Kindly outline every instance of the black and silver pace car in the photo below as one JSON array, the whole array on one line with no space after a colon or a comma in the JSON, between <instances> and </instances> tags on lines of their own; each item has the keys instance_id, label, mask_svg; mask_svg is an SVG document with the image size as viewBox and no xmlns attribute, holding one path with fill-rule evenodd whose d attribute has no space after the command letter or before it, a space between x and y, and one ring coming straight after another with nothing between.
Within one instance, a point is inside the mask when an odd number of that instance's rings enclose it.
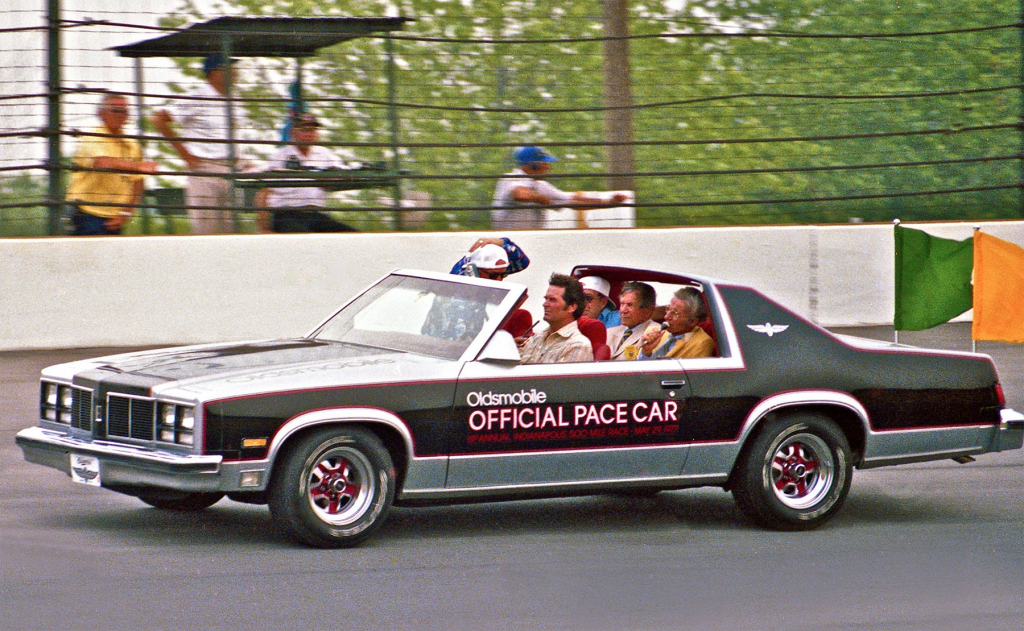
<instances>
[{"instance_id":1,"label":"black and silver pace car","mask_svg":"<svg viewBox=\"0 0 1024 631\"><path fill-rule=\"evenodd\" d=\"M59 469L76 481L136 496L153 507L198 511L222 499L268 504L274 519L294 540L317 547L349 546L363 540L383 523L390 506L626 491L643 492L713 485L730 489L743 513L756 524L781 530L818 527L841 509L855 469L948 458L966 463L979 454L1020 448L1024 439L1024 416L1006 407L995 369L987 355L927 350L830 334L749 287L683 275L606 266L579 266L574 275L599 275L611 281L613 299L625 280L647 281L664 297L680 286L697 287L706 299L716 351L710 358L524 365L512 336L501 327L514 314L526 288L517 284L422 272L395 271L364 291L306 337L137 352L53 366L42 371L39 424L19 432L16 439L28 461Z\"/></svg>"}]
</instances>

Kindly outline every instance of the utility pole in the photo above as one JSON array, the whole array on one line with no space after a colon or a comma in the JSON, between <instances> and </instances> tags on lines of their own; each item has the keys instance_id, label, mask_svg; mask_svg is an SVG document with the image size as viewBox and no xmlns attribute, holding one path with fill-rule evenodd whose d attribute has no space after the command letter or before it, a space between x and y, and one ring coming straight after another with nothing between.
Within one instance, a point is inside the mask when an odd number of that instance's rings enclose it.
<instances>
[{"instance_id":1,"label":"utility pole","mask_svg":"<svg viewBox=\"0 0 1024 631\"><path fill-rule=\"evenodd\" d=\"M612 190L635 190L633 174L635 170L633 146L632 98L631 87L628 30L627 0L601 0L605 39L603 44L604 54L604 104L609 108L605 112L605 134L608 170L610 175L608 183Z\"/></svg>"}]
</instances>

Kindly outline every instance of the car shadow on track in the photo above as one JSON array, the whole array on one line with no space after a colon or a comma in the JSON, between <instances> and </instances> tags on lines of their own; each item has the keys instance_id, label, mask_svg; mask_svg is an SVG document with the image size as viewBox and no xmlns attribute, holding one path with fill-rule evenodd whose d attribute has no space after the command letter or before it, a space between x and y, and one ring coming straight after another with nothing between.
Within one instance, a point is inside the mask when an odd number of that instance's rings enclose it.
<instances>
[{"instance_id":1,"label":"car shadow on track","mask_svg":"<svg viewBox=\"0 0 1024 631\"><path fill-rule=\"evenodd\" d=\"M580 497L418 507L394 507L380 531L363 545L373 547L406 540L439 540L454 538L554 535L570 532L578 535L616 533L647 534L680 530L744 531L758 529L743 517L729 494L719 489L699 489L646 495L606 494ZM273 523L268 508L225 501L201 512L185 513L130 505L121 510L47 516L42 528L82 531L132 544L179 544L218 546L295 546ZM842 510L824 529L843 529L892 524L934 524L994 518L999 516L977 514L978 506L949 504L939 497L925 496L908 501L870 490L862 493L853 492Z\"/></svg>"},{"instance_id":2,"label":"car shadow on track","mask_svg":"<svg viewBox=\"0 0 1024 631\"><path fill-rule=\"evenodd\" d=\"M635 531L696 526L725 528L742 527L743 522L729 495L718 491L697 499L693 493L663 492L655 495L607 494L568 498L528 500L394 509L380 536L389 538L467 536L506 534L538 534L568 532L581 533L598 533L612 531Z\"/></svg>"},{"instance_id":3,"label":"car shadow on track","mask_svg":"<svg viewBox=\"0 0 1024 631\"><path fill-rule=\"evenodd\" d=\"M930 525L966 522L973 523L982 523L1004 520L1006 516L984 508L961 498L953 499L939 495L919 494L915 495L901 494L895 495L869 490L865 490L851 495L834 522L845 527L857 526L903 524Z\"/></svg>"},{"instance_id":4,"label":"car shadow on track","mask_svg":"<svg viewBox=\"0 0 1024 631\"><path fill-rule=\"evenodd\" d=\"M264 545L268 543L288 544L288 540L274 525L266 508L223 500L212 507L198 512L182 512L157 509L133 502L122 510L103 512L95 511L83 514L64 514L47 518L44 527L81 531L128 543L145 544L149 543L203 545Z\"/></svg>"},{"instance_id":5,"label":"car shadow on track","mask_svg":"<svg viewBox=\"0 0 1024 631\"><path fill-rule=\"evenodd\" d=\"M580 497L414 507L393 507L381 530L368 543L406 540L441 539L456 537L511 536L565 533L646 532L679 528L708 528L733 529L749 527L733 504L731 495L719 491L702 490L695 492L665 492L653 495L606 494ZM76 513L39 516L38 528L80 532L142 545L149 543L203 545L293 545L274 524L267 507L240 504L226 500L200 512L180 512L150 508L127 498L123 508L114 511L110 505Z\"/></svg>"}]
</instances>

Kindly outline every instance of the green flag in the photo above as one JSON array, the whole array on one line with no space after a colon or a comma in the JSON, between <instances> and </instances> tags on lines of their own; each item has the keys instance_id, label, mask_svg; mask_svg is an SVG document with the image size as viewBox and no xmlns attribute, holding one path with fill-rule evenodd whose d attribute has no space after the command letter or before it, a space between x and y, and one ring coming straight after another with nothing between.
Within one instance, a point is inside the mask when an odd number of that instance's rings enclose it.
<instances>
[{"instance_id":1,"label":"green flag","mask_svg":"<svg viewBox=\"0 0 1024 631\"><path fill-rule=\"evenodd\" d=\"M972 308L972 295L973 239L959 241L931 236L922 231L895 225L895 303L894 330L924 330L946 322Z\"/></svg>"}]
</instances>

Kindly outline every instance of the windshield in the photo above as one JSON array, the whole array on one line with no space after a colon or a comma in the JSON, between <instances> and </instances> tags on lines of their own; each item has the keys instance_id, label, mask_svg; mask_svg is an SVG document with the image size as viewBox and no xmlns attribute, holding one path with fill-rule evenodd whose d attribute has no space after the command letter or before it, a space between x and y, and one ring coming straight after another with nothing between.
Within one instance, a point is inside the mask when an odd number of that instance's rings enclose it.
<instances>
[{"instance_id":1,"label":"windshield","mask_svg":"<svg viewBox=\"0 0 1024 631\"><path fill-rule=\"evenodd\" d=\"M454 282L397 275L392 275L380 282L340 311L312 335L316 339L352 343L391 350L417 353L457 360L479 333L488 319L492 317L509 290L502 288L474 286Z\"/></svg>"}]
</instances>

